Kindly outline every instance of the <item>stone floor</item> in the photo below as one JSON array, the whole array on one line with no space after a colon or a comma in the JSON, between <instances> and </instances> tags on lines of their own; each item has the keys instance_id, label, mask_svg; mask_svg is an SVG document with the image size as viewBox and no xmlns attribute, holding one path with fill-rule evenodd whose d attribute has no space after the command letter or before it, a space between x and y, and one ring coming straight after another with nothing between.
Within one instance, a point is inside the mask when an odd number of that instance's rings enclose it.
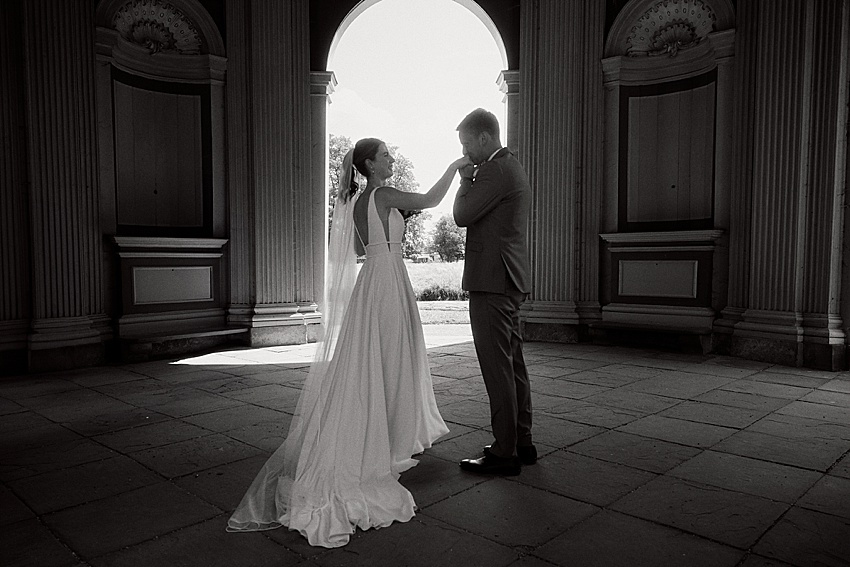
<instances>
[{"instance_id":1,"label":"stone floor","mask_svg":"<svg viewBox=\"0 0 850 567\"><path fill-rule=\"evenodd\" d=\"M411 522L356 534L344 549L311 548L298 534L284 530L245 534L225 533L225 523L261 464L285 435L311 353L311 346L231 350L191 358L5 379L0 382L0 564L11 566L355 566L740 566L744 567L850 565L850 374L821 372L728 358L594 345L527 343L526 352L534 389L535 437L542 458L515 478L489 478L462 472L456 464L490 442L487 402L467 326L425 325L437 400L452 433L422 456L419 465L401 476L421 509Z\"/></svg>"}]
</instances>

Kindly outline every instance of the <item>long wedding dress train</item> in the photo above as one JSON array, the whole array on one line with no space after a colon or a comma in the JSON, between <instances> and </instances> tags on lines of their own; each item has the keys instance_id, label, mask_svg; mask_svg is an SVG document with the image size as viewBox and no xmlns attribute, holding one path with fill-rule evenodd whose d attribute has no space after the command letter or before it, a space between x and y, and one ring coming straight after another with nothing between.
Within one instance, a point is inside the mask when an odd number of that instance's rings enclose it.
<instances>
[{"instance_id":1,"label":"long wedding dress train","mask_svg":"<svg viewBox=\"0 0 850 567\"><path fill-rule=\"evenodd\" d=\"M388 218L388 239L375 207L373 190L369 196L367 257L357 277L327 372L311 376L305 381L298 412L286 440L264 465L228 522L228 531L254 531L286 526L303 534L313 546L336 547L345 545L356 527L364 529L388 526L395 521L405 522L413 518L415 506L413 497L398 481L400 473L418 464L413 457L448 432L435 401L417 304L400 251L405 222L394 208Z\"/></svg>"}]
</instances>

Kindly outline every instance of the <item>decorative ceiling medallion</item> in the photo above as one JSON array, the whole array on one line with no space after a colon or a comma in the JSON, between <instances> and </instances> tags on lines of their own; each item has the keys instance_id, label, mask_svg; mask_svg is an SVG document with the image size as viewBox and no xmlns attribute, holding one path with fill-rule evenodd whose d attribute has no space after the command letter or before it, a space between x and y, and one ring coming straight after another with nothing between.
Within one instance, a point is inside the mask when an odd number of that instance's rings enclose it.
<instances>
[{"instance_id":1,"label":"decorative ceiling medallion","mask_svg":"<svg viewBox=\"0 0 850 567\"><path fill-rule=\"evenodd\" d=\"M175 7L159 0L134 0L124 5L116 14L113 21L114 26L121 36L129 41L147 48L152 53L173 51L182 54L200 54L202 42L200 35L191 21Z\"/></svg>"},{"instance_id":2,"label":"decorative ceiling medallion","mask_svg":"<svg viewBox=\"0 0 850 567\"><path fill-rule=\"evenodd\" d=\"M663 0L655 5L643 15L633 27L627 41L627 55L632 56L653 56L667 54L672 57L682 50L696 45L706 37L715 27L716 17L711 8L702 0Z\"/></svg>"}]
</instances>

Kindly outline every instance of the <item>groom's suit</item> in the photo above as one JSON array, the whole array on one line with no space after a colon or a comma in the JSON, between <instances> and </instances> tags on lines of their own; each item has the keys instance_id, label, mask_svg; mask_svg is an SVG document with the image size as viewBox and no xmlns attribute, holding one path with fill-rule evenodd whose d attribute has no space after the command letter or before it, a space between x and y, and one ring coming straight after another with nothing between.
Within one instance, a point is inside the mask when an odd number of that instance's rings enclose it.
<instances>
[{"instance_id":1,"label":"groom's suit","mask_svg":"<svg viewBox=\"0 0 850 567\"><path fill-rule=\"evenodd\" d=\"M531 446L531 397L528 377L522 353L522 340L519 328L519 308L530 291L527 233L531 195L528 179L522 167L509 150L503 147L480 166L473 179L463 178L455 200L453 211L456 225L467 228L464 270L462 288L470 292L470 317L475 347L490 401L491 421L495 442L489 450L498 457L516 456L516 446Z\"/></svg>"}]
</instances>

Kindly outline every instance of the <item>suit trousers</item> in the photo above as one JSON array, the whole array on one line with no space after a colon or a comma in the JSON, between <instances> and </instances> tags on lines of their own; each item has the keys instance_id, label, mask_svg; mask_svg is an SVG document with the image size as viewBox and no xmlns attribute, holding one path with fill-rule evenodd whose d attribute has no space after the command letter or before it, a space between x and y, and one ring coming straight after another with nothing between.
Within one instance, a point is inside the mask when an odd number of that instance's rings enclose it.
<instances>
[{"instance_id":1,"label":"suit trousers","mask_svg":"<svg viewBox=\"0 0 850 567\"><path fill-rule=\"evenodd\" d=\"M469 304L472 333L478 359L490 403L492 432L495 440L490 450L496 456L507 457L516 456L516 446L531 446L532 409L530 385L522 351L522 341L519 325L519 309L527 295L518 291L509 291L505 294L475 291L471 291Z\"/></svg>"}]
</instances>

